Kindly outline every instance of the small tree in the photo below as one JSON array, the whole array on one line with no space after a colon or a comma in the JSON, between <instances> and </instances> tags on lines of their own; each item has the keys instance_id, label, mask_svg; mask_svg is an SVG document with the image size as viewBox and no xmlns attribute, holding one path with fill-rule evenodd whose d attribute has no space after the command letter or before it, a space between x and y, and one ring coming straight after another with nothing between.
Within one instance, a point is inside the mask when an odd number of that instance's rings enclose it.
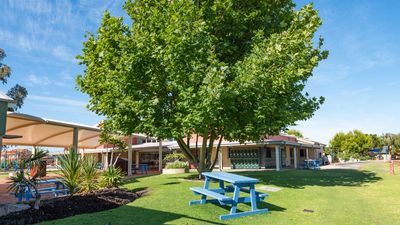
<instances>
[{"instance_id":1,"label":"small tree","mask_svg":"<svg viewBox=\"0 0 400 225\"><path fill-rule=\"evenodd\" d=\"M110 120L105 120L99 125L102 129L100 134L100 138L99 142L102 144L110 145L112 146L111 153L110 161L108 166L115 166L122 151L125 151L127 146L125 142L122 139L122 135L118 135L119 131L115 129L115 128ZM115 151L119 153L115 160L114 162L114 153Z\"/></svg>"},{"instance_id":2,"label":"small tree","mask_svg":"<svg viewBox=\"0 0 400 225\"><path fill-rule=\"evenodd\" d=\"M67 188L69 192L70 196L73 196L77 191L78 193L80 185L81 165L82 161L79 156L77 152L72 148L70 148L67 154L61 155L58 159L60 163L60 170L64 178L62 182Z\"/></svg>"},{"instance_id":3,"label":"small tree","mask_svg":"<svg viewBox=\"0 0 400 225\"><path fill-rule=\"evenodd\" d=\"M82 192L83 191L91 191L97 188L97 184L96 180L97 176L96 163L92 156L85 156L81 161L81 173L82 175L80 181L81 179L81 184L80 184Z\"/></svg>"}]
</instances>

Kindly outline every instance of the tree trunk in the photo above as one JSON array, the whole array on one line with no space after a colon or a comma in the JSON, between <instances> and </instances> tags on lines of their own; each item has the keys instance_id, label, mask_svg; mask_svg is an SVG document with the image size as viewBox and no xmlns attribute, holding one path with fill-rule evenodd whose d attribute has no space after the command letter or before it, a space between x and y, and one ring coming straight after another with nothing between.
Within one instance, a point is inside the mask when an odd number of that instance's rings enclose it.
<instances>
[{"instance_id":1,"label":"tree trunk","mask_svg":"<svg viewBox=\"0 0 400 225\"><path fill-rule=\"evenodd\" d=\"M114 146L111 151L111 153L109 165L110 167L113 163L113 156Z\"/></svg>"},{"instance_id":2,"label":"tree trunk","mask_svg":"<svg viewBox=\"0 0 400 225\"><path fill-rule=\"evenodd\" d=\"M212 150L214 147L214 142L218 137L218 136L213 130L210 135L206 133L201 135L203 138L201 145L199 149L198 154L193 154L190 148L190 144L187 140L185 143L184 138L176 138L176 139L181 150L190 163L194 164L199 174L199 178L201 178L201 172L207 172L212 171L216 164L218 157L223 136L219 138L219 142L217 146L214 160L212 160ZM196 143L195 152L198 148L198 137L196 137Z\"/></svg>"}]
</instances>

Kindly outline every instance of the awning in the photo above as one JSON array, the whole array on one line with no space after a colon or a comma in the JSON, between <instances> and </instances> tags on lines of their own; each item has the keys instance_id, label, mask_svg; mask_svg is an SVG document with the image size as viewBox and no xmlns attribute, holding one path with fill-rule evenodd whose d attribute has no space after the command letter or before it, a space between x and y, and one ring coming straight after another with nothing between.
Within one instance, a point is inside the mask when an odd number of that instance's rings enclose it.
<instances>
[{"instance_id":1,"label":"awning","mask_svg":"<svg viewBox=\"0 0 400 225\"><path fill-rule=\"evenodd\" d=\"M22 138L8 139L3 139L3 144L6 145L39 146L48 147L71 147L73 143L73 137L74 129L78 129L78 148L95 148L99 146L99 139L100 129L96 127L73 123L47 119L30 115L12 112L8 112L7 114L6 135L17 135L22 136Z\"/></svg>"}]
</instances>

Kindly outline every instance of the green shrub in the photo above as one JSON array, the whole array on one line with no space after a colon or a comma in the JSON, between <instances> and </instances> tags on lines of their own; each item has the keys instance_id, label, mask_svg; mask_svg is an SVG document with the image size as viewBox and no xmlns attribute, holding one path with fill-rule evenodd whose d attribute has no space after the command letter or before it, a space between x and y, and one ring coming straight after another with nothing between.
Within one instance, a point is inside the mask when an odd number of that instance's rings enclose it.
<instances>
[{"instance_id":1,"label":"green shrub","mask_svg":"<svg viewBox=\"0 0 400 225\"><path fill-rule=\"evenodd\" d=\"M103 187L111 188L113 187L117 187L122 183L122 179L124 175L122 171L119 167L109 166L106 170L102 172L100 179L100 186Z\"/></svg>"},{"instance_id":2,"label":"green shrub","mask_svg":"<svg viewBox=\"0 0 400 225\"><path fill-rule=\"evenodd\" d=\"M164 159L164 160L168 162L172 162L179 161L185 158L185 155L181 153L177 153L175 152L173 153L167 154Z\"/></svg>"},{"instance_id":3,"label":"green shrub","mask_svg":"<svg viewBox=\"0 0 400 225\"><path fill-rule=\"evenodd\" d=\"M74 149L70 149L68 154L63 155L59 157L60 166L60 170L63 176L63 182L64 184L67 188L69 192L70 196L71 196L77 192L80 184L79 182L79 178L81 173L81 161L78 154Z\"/></svg>"},{"instance_id":4,"label":"green shrub","mask_svg":"<svg viewBox=\"0 0 400 225\"><path fill-rule=\"evenodd\" d=\"M97 184L96 180L97 176L96 163L91 155L89 158L88 156L87 156L83 158L81 165L82 169L81 170L82 175L81 178L81 190L84 191L89 191L93 190L97 188Z\"/></svg>"},{"instance_id":5,"label":"green shrub","mask_svg":"<svg viewBox=\"0 0 400 225\"><path fill-rule=\"evenodd\" d=\"M170 162L166 164L166 169L176 169L187 168L187 164L185 162L179 161L173 161L175 162Z\"/></svg>"}]
</instances>

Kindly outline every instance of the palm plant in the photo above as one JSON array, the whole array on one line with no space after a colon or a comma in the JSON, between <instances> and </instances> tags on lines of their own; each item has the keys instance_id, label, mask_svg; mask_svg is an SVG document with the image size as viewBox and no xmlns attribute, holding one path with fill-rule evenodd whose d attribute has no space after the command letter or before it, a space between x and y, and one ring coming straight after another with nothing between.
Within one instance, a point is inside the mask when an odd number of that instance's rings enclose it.
<instances>
[{"instance_id":1,"label":"palm plant","mask_svg":"<svg viewBox=\"0 0 400 225\"><path fill-rule=\"evenodd\" d=\"M118 187L122 182L123 175L124 175L122 171L119 167L111 166L109 166L101 175L100 181L100 185L103 187L111 188L114 187Z\"/></svg>"},{"instance_id":2,"label":"palm plant","mask_svg":"<svg viewBox=\"0 0 400 225\"><path fill-rule=\"evenodd\" d=\"M71 196L77 192L80 184L79 183L80 174L81 170L81 160L79 157L78 153L72 148L71 148L68 153L59 157L58 159L60 163L60 169L63 176L64 177L63 182L64 184L67 188L69 192L70 196Z\"/></svg>"},{"instance_id":3,"label":"palm plant","mask_svg":"<svg viewBox=\"0 0 400 225\"><path fill-rule=\"evenodd\" d=\"M95 180L97 176L96 163L93 157L84 157L81 164L82 168L81 185L82 191L90 191L97 188L96 182Z\"/></svg>"},{"instance_id":4,"label":"palm plant","mask_svg":"<svg viewBox=\"0 0 400 225\"><path fill-rule=\"evenodd\" d=\"M29 163L33 166L38 168L42 167L44 163L43 158L47 155L47 151L40 149L35 149L35 153L21 160L21 167L20 171L16 172L15 176L11 177L9 182L8 191L13 192L17 195L21 195L30 189L33 189L35 192L35 200L34 209L39 209L41 196L38 191L37 184L37 178L41 176L41 170L37 170L39 171L31 177L29 174L25 174L24 171L25 166Z\"/></svg>"}]
</instances>

